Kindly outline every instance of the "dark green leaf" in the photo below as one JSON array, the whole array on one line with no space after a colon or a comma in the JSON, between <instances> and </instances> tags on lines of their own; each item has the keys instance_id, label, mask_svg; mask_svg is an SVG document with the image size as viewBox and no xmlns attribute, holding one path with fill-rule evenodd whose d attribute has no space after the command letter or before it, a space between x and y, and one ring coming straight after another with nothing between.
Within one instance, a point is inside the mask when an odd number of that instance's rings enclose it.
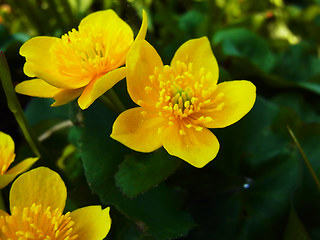
<instances>
[{"instance_id":1,"label":"dark green leaf","mask_svg":"<svg viewBox=\"0 0 320 240\"><path fill-rule=\"evenodd\" d=\"M145 193L140 195L134 199L130 199L123 195L116 186L114 177L125 155L132 151L110 138L111 128L114 118L105 108L98 104L94 104L89 109L85 111L85 127L82 142L80 143L83 162L85 172L89 185L93 192L97 193L104 204L111 205L115 207L123 214L136 223L142 231L158 239L170 239L179 237L185 235L195 224L188 213L181 211L179 197L171 190L164 185L161 185Z\"/></svg>"},{"instance_id":2,"label":"dark green leaf","mask_svg":"<svg viewBox=\"0 0 320 240\"><path fill-rule=\"evenodd\" d=\"M172 174L180 165L181 160L175 158L171 156L163 149L158 150L150 154L135 154L127 155L124 161L120 164L119 169L115 176L116 184L128 197L134 197L140 193L145 191L158 184Z\"/></svg>"},{"instance_id":3,"label":"dark green leaf","mask_svg":"<svg viewBox=\"0 0 320 240\"><path fill-rule=\"evenodd\" d=\"M311 240L303 224L300 220L295 211L292 207L291 209L287 225L285 231L284 235L283 240L293 240L291 239L300 240Z\"/></svg>"},{"instance_id":4,"label":"dark green leaf","mask_svg":"<svg viewBox=\"0 0 320 240\"><path fill-rule=\"evenodd\" d=\"M224 53L229 56L235 56L247 58L253 63L265 72L269 72L273 68L275 61L274 57L268 46L267 42L262 38L246 29L242 28L233 28L229 29L226 29L216 32L213 38L213 43L217 44L221 42Z\"/></svg>"}]
</instances>

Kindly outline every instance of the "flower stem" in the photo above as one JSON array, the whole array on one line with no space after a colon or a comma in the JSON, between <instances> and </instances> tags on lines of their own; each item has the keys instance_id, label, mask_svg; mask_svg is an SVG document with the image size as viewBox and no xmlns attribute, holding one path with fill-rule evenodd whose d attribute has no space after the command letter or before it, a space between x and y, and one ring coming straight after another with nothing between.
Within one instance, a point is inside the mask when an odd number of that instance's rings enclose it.
<instances>
[{"instance_id":1,"label":"flower stem","mask_svg":"<svg viewBox=\"0 0 320 240\"><path fill-rule=\"evenodd\" d=\"M304 151L295 135L289 126L287 126L287 128L298 149L301 154L304 161L309 171L313 178L313 179L317 186L319 191L320 191L320 182L310 163Z\"/></svg>"},{"instance_id":2,"label":"flower stem","mask_svg":"<svg viewBox=\"0 0 320 240\"><path fill-rule=\"evenodd\" d=\"M15 117L26 139L32 150L38 158L39 157L41 156L38 145L38 142L35 137L30 130L30 127L26 120L25 116L19 101L13 87L12 81L9 68L7 61L3 52L1 50L0 55L0 79L6 96L7 100L8 107Z\"/></svg>"},{"instance_id":3,"label":"flower stem","mask_svg":"<svg viewBox=\"0 0 320 240\"><path fill-rule=\"evenodd\" d=\"M3 195L1 191L0 192L0 209L6 211L6 207L3 199Z\"/></svg>"},{"instance_id":4,"label":"flower stem","mask_svg":"<svg viewBox=\"0 0 320 240\"><path fill-rule=\"evenodd\" d=\"M113 89L109 89L105 94L100 97L100 100L109 108L114 112L118 114L126 110L126 108L125 107L116 93Z\"/></svg>"},{"instance_id":5,"label":"flower stem","mask_svg":"<svg viewBox=\"0 0 320 240\"><path fill-rule=\"evenodd\" d=\"M117 94L114 90L115 89L112 89L108 90L106 94L107 96L110 100L116 107L116 109L120 112L122 112L126 110L126 108L122 102L121 101Z\"/></svg>"}]
</instances>

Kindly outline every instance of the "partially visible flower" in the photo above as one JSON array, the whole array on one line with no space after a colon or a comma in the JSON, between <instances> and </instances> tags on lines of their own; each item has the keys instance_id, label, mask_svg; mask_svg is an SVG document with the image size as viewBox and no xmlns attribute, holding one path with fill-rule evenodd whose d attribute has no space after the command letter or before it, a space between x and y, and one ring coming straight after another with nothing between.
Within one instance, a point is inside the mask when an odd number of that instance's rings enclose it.
<instances>
[{"instance_id":1,"label":"partially visible flower","mask_svg":"<svg viewBox=\"0 0 320 240\"><path fill-rule=\"evenodd\" d=\"M16 86L16 91L19 93L32 96L48 98L52 98L56 101L51 106L57 106L65 104L78 97L78 103L81 109L86 109L99 97L125 77L126 73L125 67L120 67L124 64L128 52L133 42L133 32L129 25L121 19L118 16L113 10L106 10L93 13L84 18L80 23L78 30L73 29L60 38L42 36L33 38L24 43L20 49L20 54L26 57L26 62L24 66L24 73L30 77L36 77L36 79L24 81ZM140 30L136 39L144 39L147 31L147 20L146 13L143 11L143 21Z\"/></svg>"},{"instance_id":2,"label":"partially visible flower","mask_svg":"<svg viewBox=\"0 0 320 240\"><path fill-rule=\"evenodd\" d=\"M63 213L67 196L66 186L60 176L55 172L45 167L39 167L23 174L13 183L10 192L10 209L11 215L0 209L0 239L5 240L10 239L14 240L23 239L36 239L75 240L101 240L105 238L109 231L111 224L111 219L109 215L109 208L101 209L101 206L90 206L81 208L71 212Z\"/></svg>"},{"instance_id":3,"label":"partially visible flower","mask_svg":"<svg viewBox=\"0 0 320 240\"><path fill-rule=\"evenodd\" d=\"M15 177L23 172L27 171L38 159L39 158L28 158L19 163L15 166L8 170L9 167L14 160L15 159L15 155L14 151L15 149L14 142L10 136L0 131L0 189L1 189L7 186L10 182L14 180Z\"/></svg>"},{"instance_id":4,"label":"partially visible flower","mask_svg":"<svg viewBox=\"0 0 320 240\"><path fill-rule=\"evenodd\" d=\"M202 167L215 158L219 149L219 143L216 137L208 128L222 128L237 122L253 107L256 96L256 87L250 82L245 80L225 82L218 84L218 66L207 37L187 41L179 48L172 59L170 66L164 65L156 51L149 43L144 40L136 42L128 55L126 64L127 70L127 81L128 91L133 101L140 106L126 111L120 114L114 123L111 137L136 151L145 152L151 152L163 146L169 154L179 157L196 167Z\"/></svg>"}]
</instances>

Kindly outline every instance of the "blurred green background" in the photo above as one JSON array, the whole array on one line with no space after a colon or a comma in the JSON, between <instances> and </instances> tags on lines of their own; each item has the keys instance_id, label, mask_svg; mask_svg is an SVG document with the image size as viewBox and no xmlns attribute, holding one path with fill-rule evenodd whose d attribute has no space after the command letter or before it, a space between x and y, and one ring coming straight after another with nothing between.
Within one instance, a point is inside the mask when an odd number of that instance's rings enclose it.
<instances>
[{"instance_id":1,"label":"blurred green background","mask_svg":"<svg viewBox=\"0 0 320 240\"><path fill-rule=\"evenodd\" d=\"M7 57L14 84L27 79L23 73L24 58L19 55L19 47L31 37L41 35L60 37L64 33L78 26L80 20L91 12L111 8L137 32L141 24L142 8L147 11L149 22L147 39L158 51L164 62L168 64L179 46L189 39L205 36L209 38L220 69L220 82L238 79L251 80L257 86L257 100L251 112L236 124L223 129L211 129L220 141L221 147L217 158L202 169L197 169L178 159L170 156L162 148L150 154L137 153L110 139L111 126L117 115L109 110L99 100L83 113L74 103L50 109L51 100L38 99L18 95L33 132L39 137L45 153L38 165L50 166L61 173L69 190L67 211L90 204L100 204L111 207L112 227L107 239L119 240L166 239L206 240L235 239L320 239L320 189L306 164L308 162L316 175L320 176L320 25L320 0L314 0L169 0L118 0L0 0L0 48ZM4 91L0 86L0 130L10 134L16 142L18 160L30 156L31 152L12 114L8 109ZM128 108L135 106L126 92L125 80L113 87ZM288 127L292 130L306 155L303 159L301 153L289 132ZM9 186L2 193L7 200ZM62 127L53 131L52 127L62 123Z\"/></svg>"}]
</instances>

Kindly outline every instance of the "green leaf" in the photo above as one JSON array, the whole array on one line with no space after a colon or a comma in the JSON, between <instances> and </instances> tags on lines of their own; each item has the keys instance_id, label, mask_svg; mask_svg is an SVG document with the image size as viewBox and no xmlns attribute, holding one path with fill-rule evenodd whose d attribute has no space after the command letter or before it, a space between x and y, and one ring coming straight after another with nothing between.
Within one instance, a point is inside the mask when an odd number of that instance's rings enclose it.
<instances>
[{"instance_id":1,"label":"green leaf","mask_svg":"<svg viewBox=\"0 0 320 240\"><path fill-rule=\"evenodd\" d=\"M182 15L179 19L178 25L180 29L192 36L202 36L198 34L200 28L201 31L201 28L205 19L205 15L201 12L196 10L189 10L191 11L187 11L184 15Z\"/></svg>"},{"instance_id":2,"label":"green leaf","mask_svg":"<svg viewBox=\"0 0 320 240\"><path fill-rule=\"evenodd\" d=\"M120 164L119 169L115 176L116 184L121 190L125 194L130 198L134 197L143 192L153 187L158 184L172 174L180 165L181 161L178 159L171 156L163 149L160 149L150 154L133 154L125 156L125 160Z\"/></svg>"},{"instance_id":3,"label":"green leaf","mask_svg":"<svg viewBox=\"0 0 320 240\"><path fill-rule=\"evenodd\" d=\"M39 98L33 98L28 105L25 111L26 119L27 117L28 122L33 126L43 121L55 119L58 120L67 120L69 117L69 105L64 105L57 107L53 107L49 106L53 103L53 99Z\"/></svg>"},{"instance_id":4,"label":"green leaf","mask_svg":"<svg viewBox=\"0 0 320 240\"><path fill-rule=\"evenodd\" d=\"M289 218L287 224L284 235L283 240L293 240L291 239L300 240L311 240L311 239L306 230L303 224L300 220L295 211L292 207L289 216Z\"/></svg>"},{"instance_id":5,"label":"green leaf","mask_svg":"<svg viewBox=\"0 0 320 240\"><path fill-rule=\"evenodd\" d=\"M312 49L312 45L307 42L302 42L295 45L291 45L288 49L277 56L276 61L275 67L273 73L289 81L294 82L305 82L316 76L320 74L319 66L320 62L319 58L314 54L310 53ZM306 89L312 90L319 94L319 89L314 87L310 88L310 86L302 86L308 88Z\"/></svg>"},{"instance_id":6,"label":"green leaf","mask_svg":"<svg viewBox=\"0 0 320 240\"><path fill-rule=\"evenodd\" d=\"M262 38L246 29L242 28L231 28L218 31L213 37L213 41L214 45L222 42L222 47L225 54L229 56L236 56L240 57L247 58L253 63L265 72L269 72L273 68L275 61L274 57L268 46L267 42Z\"/></svg>"},{"instance_id":7,"label":"green leaf","mask_svg":"<svg viewBox=\"0 0 320 240\"><path fill-rule=\"evenodd\" d=\"M197 205L193 206L192 213L199 225L198 235L191 235L189 239L203 239L210 234L213 239L237 239L241 240L270 239L277 239L282 236L289 207L288 203L293 193L301 181L300 157L296 151L292 151L291 140L285 124L295 122L292 112L283 109L265 99L258 97L253 109L241 120L235 124L224 129L212 129L219 140L221 148L213 164L208 164L206 174L202 176L198 175L192 178L192 194L188 195L191 203L204 199L209 202L203 202L203 206ZM187 179L195 174L186 173L177 179Z\"/></svg>"},{"instance_id":8,"label":"green leaf","mask_svg":"<svg viewBox=\"0 0 320 240\"><path fill-rule=\"evenodd\" d=\"M195 225L189 214L181 210L180 201L179 197L173 191L163 184L132 199L125 197L115 184L115 175L120 165L128 153L132 153L132 151L109 137L111 130L112 124L115 118L112 114L99 104L95 103L89 109L85 111L85 122L84 133L80 144L83 163L86 177L89 185L93 192L97 193L104 204L111 205L115 207L123 214L136 223L139 228L148 235L154 236L157 239L171 239L183 236Z\"/></svg>"}]
</instances>

